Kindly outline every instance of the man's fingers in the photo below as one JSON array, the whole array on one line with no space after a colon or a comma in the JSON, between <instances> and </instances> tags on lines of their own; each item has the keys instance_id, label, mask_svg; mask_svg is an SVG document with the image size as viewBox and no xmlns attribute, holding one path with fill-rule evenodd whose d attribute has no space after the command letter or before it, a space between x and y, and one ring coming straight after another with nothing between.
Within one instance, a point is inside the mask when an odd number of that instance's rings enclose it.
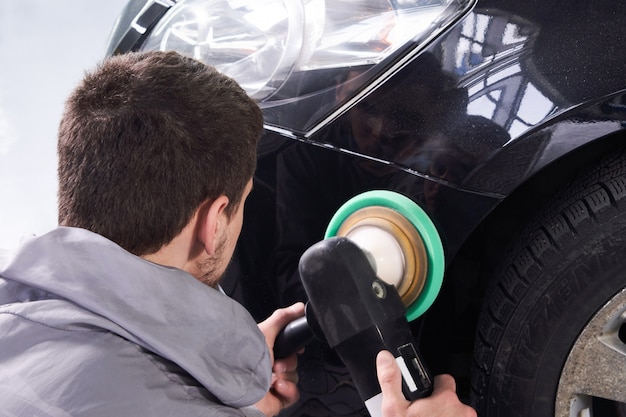
<instances>
[{"instance_id":1,"label":"man's fingers","mask_svg":"<svg viewBox=\"0 0 626 417\"><path fill-rule=\"evenodd\" d=\"M433 391L433 395L437 393L442 391L449 390L456 392L456 383L454 379L451 375L442 374L435 377L435 382Z\"/></svg>"},{"instance_id":2,"label":"man's fingers","mask_svg":"<svg viewBox=\"0 0 626 417\"><path fill-rule=\"evenodd\" d=\"M435 376L433 394L429 397L411 402L406 400L402 392L402 378L400 369L391 353L382 350L378 355L376 362L378 378L382 393L382 416L387 417L425 416L454 417L476 417L475 410L461 402L456 394L456 384L454 378L448 374Z\"/></svg>"},{"instance_id":3,"label":"man's fingers","mask_svg":"<svg viewBox=\"0 0 626 417\"><path fill-rule=\"evenodd\" d=\"M408 407L408 402L404 397L402 390L402 381L401 372L391 353L383 350L379 352L376 359L377 373L379 383L383 397L383 402L382 406L384 411L383 415L390 416L398 415L401 409Z\"/></svg>"},{"instance_id":4,"label":"man's fingers","mask_svg":"<svg viewBox=\"0 0 626 417\"><path fill-rule=\"evenodd\" d=\"M269 345L273 348L274 341L279 332L289 323L304 315L304 303L298 302L286 308L278 309L268 318L264 322L259 323L259 327L264 334Z\"/></svg>"},{"instance_id":5,"label":"man's fingers","mask_svg":"<svg viewBox=\"0 0 626 417\"><path fill-rule=\"evenodd\" d=\"M293 372L297 370L298 362L298 358L296 354L293 354L287 357L275 360L273 367L273 372L280 373Z\"/></svg>"},{"instance_id":6,"label":"man's fingers","mask_svg":"<svg viewBox=\"0 0 626 417\"><path fill-rule=\"evenodd\" d=\"M290 406L294 404L298 401L299 397L299 392L296 383L292 382L288 380L279 380L273 385L272 389L274 393L281 403L283 408Z\"/></svg>"}]
</instances>

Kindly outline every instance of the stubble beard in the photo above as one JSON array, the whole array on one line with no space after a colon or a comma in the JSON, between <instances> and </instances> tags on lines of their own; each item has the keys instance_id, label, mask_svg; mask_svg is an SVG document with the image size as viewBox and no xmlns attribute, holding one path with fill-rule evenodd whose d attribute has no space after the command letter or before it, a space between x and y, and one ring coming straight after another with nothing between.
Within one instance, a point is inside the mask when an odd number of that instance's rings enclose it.
<instances>
[{"instance_id":1,"label":"stubble beard","mask_svg":"<svg viewBox=\"0 0 626 417\"><path fill-rule=\"evenodd\" d=\"M227 240L227 236L224 234L218 242L214 255L197 263L197 269L200 273L199 280L203 283L215 289L217 288L225 271L226 267L229 263L229 260L223 259Z\"/></svg>"}]
</instances>

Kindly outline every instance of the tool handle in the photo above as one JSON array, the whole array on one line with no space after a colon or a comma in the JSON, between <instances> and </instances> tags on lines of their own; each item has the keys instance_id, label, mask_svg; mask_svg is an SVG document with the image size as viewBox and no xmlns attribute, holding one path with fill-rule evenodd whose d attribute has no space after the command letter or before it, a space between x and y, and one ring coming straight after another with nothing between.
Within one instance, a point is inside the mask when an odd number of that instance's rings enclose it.
<instances>
[{"instance_id":1,"label":"tool handle","mask_svg":"<svg viewBox=\"0 0 626 417\"><path fill-rule=\"evenodd\" d=\"M274 358L277 359L285 358L296 352L312 341L314 338L314 334L307 321L306 315L291 322L284 327L276 337L274 345Z\"/></svg>"}]
</instances>

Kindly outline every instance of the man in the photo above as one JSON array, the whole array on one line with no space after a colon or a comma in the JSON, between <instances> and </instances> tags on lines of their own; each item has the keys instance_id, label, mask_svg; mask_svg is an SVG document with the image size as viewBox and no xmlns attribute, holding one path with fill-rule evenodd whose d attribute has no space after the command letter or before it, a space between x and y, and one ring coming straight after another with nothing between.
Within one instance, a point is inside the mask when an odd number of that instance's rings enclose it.
<instances>
[{"instance_id":1,"label":"man","mask_svg":"<svg viewBox=\"0 0 626 417\"><path fill-rule=\"evenodd\" d=\"M219 291L218 283L232 255L242 225L244 202L252 187L257 142L263 126L260 109L234 81L199 62L173 53L154 52L129 54L108 59L93 72L88 74L68 99L59 130L59 228L27 242L0 269L0 404L3 414L14 416L272 416L297 401L297 355L274 361L271 353L275 337L282 327L304 313L302 303L278 311L258 326L242 307ZM382 406L394 416L417 410L397 395L399 370L381 354L380 380L386 397ZM463 410L450 383L430 399L435 407L453 398L451 410ZM426 412L430 413L429 402L419 402Z\"/></svg>"}]
</instances>

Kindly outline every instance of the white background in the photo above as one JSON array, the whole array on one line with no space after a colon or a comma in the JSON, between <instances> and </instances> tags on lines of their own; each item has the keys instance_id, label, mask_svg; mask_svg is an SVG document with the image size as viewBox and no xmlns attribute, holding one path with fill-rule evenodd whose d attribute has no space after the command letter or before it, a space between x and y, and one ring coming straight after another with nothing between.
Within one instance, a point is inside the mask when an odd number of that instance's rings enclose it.
<instances>
[{"instance_id":1,"label":"white background","mask_svg":"<svg viewBox=\"0 0 626 417\"><path fill-rule=\"evenodd\" d=\"M127 0L0 0L0 249L17 246L22 236L43 233L56 226L56 134L65 99L87 70L92 68L103 58L110 33Z\"/></svg>"}]
</instances>

